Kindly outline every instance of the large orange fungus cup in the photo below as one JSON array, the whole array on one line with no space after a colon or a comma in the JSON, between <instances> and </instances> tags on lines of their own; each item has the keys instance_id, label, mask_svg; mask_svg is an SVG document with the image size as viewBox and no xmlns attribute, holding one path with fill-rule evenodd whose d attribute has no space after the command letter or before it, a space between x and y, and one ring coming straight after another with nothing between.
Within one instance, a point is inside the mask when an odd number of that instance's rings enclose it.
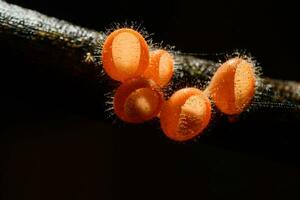
<instances>
[{"instance_id":1,"label":"large orange fungus cup","mask_svg":"<svg viewBox=\"0 0 300 200\"><path fill-rule=\"evenodd\" d=\"M161 127L166 136L173 140L178 141L187 141L196 137L202 134L204 129L208 126L211 116L211 105L209 100L207 96L203 92L196 88L185 88L177 91L172 95L168 101L166 101L162 108L160 115Z\"/></svg>"},{"instance_id":2,"label":"large orange fungus cup","mask_svg":"<svg viewBox=\"0 0 300 200\"><path fill-rule=\"evenodd\" d=\"M111 78L118 81L123 82L128 79L139 76L144 73L149 64L149 50L148 45L143 36L135 30L127 28L123 28L115 31L110 34L106 39L103 46L102 53L102 59L104 70Z\"/></svg>"},{"instance_id":3,"label":"large orange fungus cup","mask_svg":"<svg viewBox=\"0 0 300 200\"><path fill-rule=\"evenodd\" d=\"M208 88L208 92L214 101L218 109L222 112L229 115L235 115L239 114L244 111L247 106L249 105L255 94L255 71L252 63L248 62L248 61L238 57L229 60L222 64L218 69L212 78L211 82Z\"/></svg>"}]
</instances>

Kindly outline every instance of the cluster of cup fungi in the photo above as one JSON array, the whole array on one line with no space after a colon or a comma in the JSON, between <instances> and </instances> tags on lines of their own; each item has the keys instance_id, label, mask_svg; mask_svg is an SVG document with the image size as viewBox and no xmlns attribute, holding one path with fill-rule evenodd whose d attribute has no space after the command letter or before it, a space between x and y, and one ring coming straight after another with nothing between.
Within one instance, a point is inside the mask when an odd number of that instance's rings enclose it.
<instances>
[{"instance_id":1,"label":"cluster of cup fungi","mask_svg":"<svg viewBox=\"0 0 300 200\"><path fill-rule=\"evenodd\" d=\"M201 90L195 87L187 87L177 90L167 99L164 94L162 88L168 85L174 74L174 59L171 53L166 50L158 49L151 51L144 37L138 31L128 28L122 28L114 31L108 35L103 45L102 52L102 62L104 70L111 79L121 82L114 95L113 102L114 113L122 120L129 123L141 123L154 118L159 118L162 130L167 137L175 141L184 142L195 138L201 135L208 126L212 117L212 101L220 111L227 115L238 115L247 108L254 96L256 79L254 64L248 60L238 56L228 60L220 66L214 74L205 90Z\"/></svg>"}]
</instances>

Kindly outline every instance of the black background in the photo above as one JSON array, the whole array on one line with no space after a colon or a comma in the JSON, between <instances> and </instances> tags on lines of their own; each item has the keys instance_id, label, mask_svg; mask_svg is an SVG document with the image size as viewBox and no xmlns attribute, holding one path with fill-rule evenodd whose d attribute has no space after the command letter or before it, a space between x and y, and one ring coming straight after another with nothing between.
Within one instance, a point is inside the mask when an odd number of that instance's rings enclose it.
<instances>
[{"instance_id":1,"label":"black background","mask_svg":"<svg viewBox=\"0 0 300 200\"><path fill-rule=\"evenodd\" d=\"M81 105L77 95L59 88L56 77L42 81L36 77L39 72L31 68L25 58L16 60L10 55L13 47L6 49L0 45L1 53L1 68L10 68L1 72L1 77L12 77L9 83L1 81L1 99L0 112L3 116L0 129L1 183L1 195L2 199L153 199L163 198L168 199L218 199L222 198L259 199L292 198L299 199L300 170L299 149L299 124L294 121L271 119L263 121L249 121L213 127L208 136L196 142L185 144L176 144L165 138L160 131L158 122L153 122L143 125L132 126L118 122L113 124L111 120L105 120L104 113L90 115L86 112L80 112L90 107ZM209 54L222 53L231 53L237 49L249 51L263 67L263 75L275 78L295 80L299 81L298 44L299 36L297 28L299 24L297 6L285 1L277 3L268 1L258 3L237 1L143 1L137 2L119 1L105 1L19 0L11 0L10 2L86 27L97 30L104 30L114 22L135 21L142 24L149 33L155 33L150 37L156 42L164 41L164 44L175 45L177 50ZM28 73L19 80L23 68L32 69L33 73ZM72 109L65 109L61 102L71 101ZM46 87L49 93L41 92ZM14 73L5 74L7 70ZM43 93L42 99L39 92Z\"/></svg>"}]
</instances>

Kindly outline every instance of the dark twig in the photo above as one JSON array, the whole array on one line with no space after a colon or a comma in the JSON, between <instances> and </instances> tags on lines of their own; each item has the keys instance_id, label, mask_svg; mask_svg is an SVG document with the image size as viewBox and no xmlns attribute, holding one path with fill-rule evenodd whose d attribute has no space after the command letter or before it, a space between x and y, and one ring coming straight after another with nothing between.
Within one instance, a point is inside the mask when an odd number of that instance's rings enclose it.
<instances>
[{"instance_id":1,"label":"dark twig","mask_svg":"<svg viewBox=\"0 0 300 200\"><path fill-rule=\"evenodd\" d=\"M105 76L101 76L100 51L100 46L105 37L104 33L91 30L77 26L65 21L50 17L44 15L32 10L26 9L0 1L0 42L12 46L18 44L15 49L28 57L33 62L42 64L47 67L56 66L56 69L67 73L93 82L97 85L98 89L104 92L109 90L110 81L106 80ZM183 76L187 81L192 80L195 85L208 82L218 66L215 62L190 56L185 56L175 53L176 67L176 74L173 82L179 81ZM267 92L266 97L264 101L279 105L287 102L296 105L300 103L300 84L295 82L277 80L266 78L261 80L258 90L263 93ZM295 112L299 113L298 106Z\"/></svg>"}]
</instances>

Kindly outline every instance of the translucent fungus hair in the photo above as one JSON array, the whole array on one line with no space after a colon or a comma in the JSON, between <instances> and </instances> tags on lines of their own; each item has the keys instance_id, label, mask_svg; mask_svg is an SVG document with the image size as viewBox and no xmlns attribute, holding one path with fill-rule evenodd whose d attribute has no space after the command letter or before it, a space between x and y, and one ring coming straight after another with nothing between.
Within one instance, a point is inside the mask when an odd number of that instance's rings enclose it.
<instances>
[{"instance_id":1,"label":"translucent fungus hair","mask_svg":"<svg viewBox=\"0 0 300 200\"><path fill-rule=\"evenodd\" d=\"M144 77L149 78L155 81L158 85L162 87L168 84L172 77L174 72L174 60L171 54L164 50L156 50L150 53L150 62L149 66L144 73Z\"/></svg>"},{"instance_id":2,"label":"translucent fungus hair","mask_svg":"<svg viewBox=\"0 0 300 200\"><path fill-rule=\"evenodd\" d=\"M218 69L212 78L211 82L208 89L211 96L219 110L226 114L231 115L235 115L239 114L245 110L245 109L250 103L254 96L255 92L255 72L253 64L239 57L237 57L229 60L222 64Z\"/></svg>"},{"instance_id":3,"label":"translucent fungus hair","mask_svg":"<svg viewBox=\"0 0 300 200\"><path fill-rule=\"evenodd\" d=\"M186 141L194 138L202 134L204 129L206 128L209 123L211 116L211 105L209 100L207 96L203 92L196 88L185 88L179 90L172 95L168 101L166 101L162 108L160 115L161 127L166 136L173 140L178 141Z\"/></svg>"},{"instance_id":4,"label":"translucent fungus hair","mask_svg":"<svg viewBox=\"0 0 300 200\"><path fill-rule=\"evenodd\" d=\"M117 116L122 120L126 122L133 123L140 123L151 119L157 116L161 109L164 100L163 95L155 82L149 79L141 78L134 78L128 80L120 85L115 94L113 103L114 107L114 111Z\"/></svg>"},{"instance_id":5,"label":"translucent fungus hair","mask_svg":"<svg viewBox=\"0 0 300 200\"><path fill-rule=\"evenodd\" d=\"M123 28L115 31L108 35L104 43L102 50L102 60L104 69L108 76L115 80L123 82L128 79L141 75L145 70L148 66L149 62L149 51L148 45L143 36L135 30L127 28Z\"/></svg>"}]
</instances>

